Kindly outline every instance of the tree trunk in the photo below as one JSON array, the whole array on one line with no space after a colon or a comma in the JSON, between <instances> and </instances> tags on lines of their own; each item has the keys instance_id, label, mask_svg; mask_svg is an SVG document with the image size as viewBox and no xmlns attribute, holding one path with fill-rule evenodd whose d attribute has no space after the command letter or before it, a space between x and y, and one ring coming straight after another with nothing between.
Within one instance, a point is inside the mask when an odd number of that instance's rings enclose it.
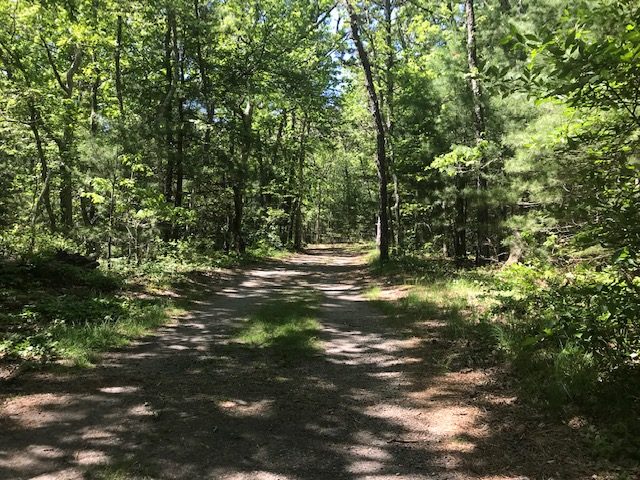
<instances>
[{"instance_id":1,"label":"tree trunk","mask_svg":"<svg viewBox=\"0 0 640 480\"><path fill-rule=\"evenodd\" d=\"M246 249L246 243L244 239L242 226L243 224L244 202L245 178L252 146L252 124L254 104L248 100L245 108L240 112L242 121L241 151L239 165L236 165L234 176L235 176L232 187L234 196L234 215L232 225L232 231L234 248L237 253L244 253Z\"/></svg>"},{"instance_id":2,"label":"tree trunk","mask_svg":"<svg viewBox=\"0 0 640 480\"><path fill-rule=\"evenodd\" d=\"M520 232L516 230L513 235L513 238L509 246L509 256L505 264L507 266L512 264L519 263L522 258L524 254L524 243L521 236Z\"/></svg>"},{"instance_id":3,"label":"tree trunk","mask_svg":"<svg viewBox=\"0 0 640 480\"><path fill-rule=\"evenodd\" d=\"M32 208L31 221L31 237L29 247L29 253L33 253L35 247L36 231L36 226L40 208L40 206L45 198L49 191L51 178L51 171L49 171L46 176L44 180L42 189L40 193L34 203Z\"/></svg>"},{"instance_id":4,"label":"tree trunk","mask_svg":"<svg viewBox=\"0 0 640 480\"><path fill-rule=\"evenodd\" d=\"M121 62L122 48L122 39L123 19L122 15L118 15L117 18L116 34L115 61L115 84L116 94L121 121L124 114L123 85L122 80Z\"/></svg>"},{"instance_id":5,"label":"tree trunk","mask_svg":"<svg viewBox=\"0 0 640 480\"><path fill-rule=\"evenodd\" d=\"M466 234L466 223L467 219L466 206L466 200L464 192L466 185L466 181L464 177L464 173L457 173L456 180L455 218L454 227L454 255L457 261L460 262L465 260L467 255Z\"/></svg>"},{"instance_id":6,"label":"tree trunk","mask_svg":"<svg viewBox=\"0 0 640 480\"><path fill-rule=\"evenodd\" d=\"M384 5L385 29L386 65L386 104L387 102L386 117L387 140L389 161L393 185L393 193L394 203L391 209L395 225L394 234L394 243L396 252L402 250L402 230L400 210L400 198L398 177L395 164L394 139L394 97L395 79L394 74L395 60L392 30L393 5L391 0L385 0Z\"/></svg>"},{"instance_id":7,"label":"tree trunk","mask_svg":"<svg viewBox=\"0 0 640 480\"><path fill-rule=\"evenodd\" d=\"M173 28L173 46L174 56L177 61L176 68L180 69L179 75L181 88L180 89L181 94L178 99L178 127L176 147L176 179L174 205L181 208L183 201L184 164L184 142L185 134L184 107L185 98L181 95L184 90L185 77L184 70L184 61L185 53L184 48L181 55L178 49L177 28L174 21Z\"/></svg>"},{"instance_id":8,"label":"tree trunk","mask_svg":"<svg viewBox=\"0 0 640 480\"><path fill-rule=\"evenodd\" d=\"M243 213L243 194L244 188L243 181L237 178L232 187L233 191L234 209L234 214L232 222L232 226L233 244L234 248L237 253L245 253L246 245L244 240L242 231Z\"/></svg>"},{"instance_id":9,"label":"tree trunk","mask_svg":"<svg viewBox=\"0 0 640 480\"><path fill-rule=\"evenodd\" d=\"M315 242L316 244L320 242L321 215L322 203L323 198L322 195L322 182L319 178L317 185L317 205L315 227Z\"/></svg>"},{"instance_id":10,"label":"tree trunk","mask_svg":"<svg viewBox=\"0 0 640 480\"><path fill-rule=\"evenodd\" d=\"M52 233L56 232L56 218L51 204L50 193L50 184L51 176L43 146L39 128L40 116L35 106L30 100L29 104L30 112L30 125L36 144L36 149L40 163L41 177L43 182L43 186L38 204L41 202L44 206L49 220L49 226ZM37 216L37 207L35 212Z\"/></svg>"},{"instance_id":11,"label":"tree trunk","mask_svg":"<svg viewBox=\"0 0 640 480\"><path fill-rule=\"evenodd\" d=\"M175 13L170 8L167 14L167 25L164 42L164 63L167 86L167 92L162 106L165 125L165 148L167 156L164 183L164 193L166 202L172 202L173 198L173 189L175 158L174 151L173 118L172 98L176 87L174 81L174 70L178 66L174 66L172 60L173 53L172 44L172 34L175 23Z\"/></svg>"},{"instance_id":12,"label":"tree trunk","mask_svg":"<svg viewBox=\"0 0 640 480\"><path fill-rule=\"evenodd\" d=\"M60 167L61 185L59 196L61 216L61 220L64 230L69 231L73 226L73 185L72 170L75 163L74 147L74 121L73 116L68 113L65 116L65 124L62 141L59 145L60 149L61 163Z\"/></svg>"},{"instance_id":13,"label":"tree trunk","mask_svg":"<svg viewBox=\"0 0 640 480\"><path fill-rule=\"evenodd\" d=\"M196 55L201 81L201 91L206 110L207 126L205 133L204 143L203 147L205 154L206 159L211 149L211 130L213 123L215 112L214 104L211 97L211 83L201 41L202 33L200 30L202 17L201 16L199 0L194 0L194 10L197 23L197 32L195 36L195 43Z\"/></svg>"},{"instance_id":14,"label":"tree trunk","mask_svg":"<svg viewBox=\"0 0 640 480\"><path fill-rule=\"evenodd\" d=\"M394 199L394 204L392 209L394 213L394 217L396 225L395 232L395 242L397 251L402 251L402 245L403 239L401 218L400 209L400 202L399 183L397 174L394 172L392 175L393 185L394 189L393 193Z\"/></svg>"},{"instance_id":15,"label":"tree trunk","mask_svg":"<svg viewBox=\"0 0 640 480\"><path fill-rule=\"evenodd\" d=\"M295 250L302 250L303 234L302 229L303 225L302 216L303 214L302 207L304 192L304 168L306 149L306 138L308 130L308 121L306 115L302 122L300 145L298 157L297 174L297 197L295 213L293 244Z\"/></svg>"},{"instance_id":16,"label":"tree trunk","mask_svg":"<svg viewBox=\"0 0 640 480\"><path fill-rule=\"evenodd\" d=\"M476 145L480 145L485 133L485 123L482 102L482 93L479 79L476 40L476 26L473 0L465 0L465 11L467 38L467 56L469 72L469 85L473 102L474 130ZM488 207L486 199L487 182L486 173L486 158L480 157L476 178L476 188L478 203L476 240L476 265L486 263L490 255L489 249L491 243L488 237L489 217Z\"/></svg>"},{"instance_id":17,"label":"tree trunk","mask_svg":"<svg viewBox=\"0 0 640 480\"><path fill-rule=\"evenodd\" d=\"M350 19L352 36L356 46L365 77L366 88L369 96L370 107L376 130L376 163L378 174L378 201L379 231L379 244L380 262L386 262L389 258L389 234L388 207L387 174L386 140L385 127L373 78L369 59L359 32L359 20L353 4L351 0L345 0Z\"/></svg>"},{"instance_id":18,"label":"tree trunk","mask_svg":"<svg viewBox=\"0 0 640 480\"><path fill-rule=\"evenodd\" d=\"M90 108L91 109L89 122L90 126L89 133L94 143L98 133L98 113L99 109L98 98L98 94L101 81L100 78L100 73L97 69L97 58L95 50L92 55L92 60L96 69L95 75L91 85ZM83 195L80 196L80 208L84 226L89 227L94 225L97 219L97 214L95 205L90 199ZM92 27L97 31L97 2L94 0L92 3L93 21ZM93 253L99 248L95 241L90 241L87 249ZM91 183L85 180L85 188L91 188Z\"/></svg>"},{"instance_id":19,"label":"tree trunk","mask_svg":"<svg viewBox=\"0 0 640 480\"><path fill-rule=\"evenodd\" d=\"M62 137L54 135L50 130L46 130L57 145L61 161L59 170L61 181L61 185L59 193L62 229L67 232L73 228L73 178L72 173L75 165L76 155L74 142L76 121L76 105L73 101L75 86L75 76L81 66L83 55L82 48L77 43L74 47L72 62L63 78L58 68L49 45L46 40L42 39L42 46L45 52L47 60L64 99L64 114L62 119L64 124ZM27 79L28 74L22 65L19 57L14 56L14 60Z\"/></svg>"}]
</instances>

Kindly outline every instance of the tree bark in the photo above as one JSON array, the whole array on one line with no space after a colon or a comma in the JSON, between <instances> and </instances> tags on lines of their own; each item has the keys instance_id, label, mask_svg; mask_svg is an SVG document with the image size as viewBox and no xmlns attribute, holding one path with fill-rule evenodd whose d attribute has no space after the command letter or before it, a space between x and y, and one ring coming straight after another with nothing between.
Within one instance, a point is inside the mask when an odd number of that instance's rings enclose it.
<instances>
[{"instance_id":1,"label":"tree bark","mask_svg":"<svg viewBox=\"0 0 640 480\"><path fill-rule=\"evenodd\" d=\"M203 148L205 161L209 160L211 148L211 131L213 126L213 122L215 114L215 109L213 100L211 97L211 84L206 59L203 50L201 38L202 34L200 30L201 26L201 14L199 0L194 0L194 11L197 22L197 32L195 36L195 44L196 56L201 82L201 92L206 110L207 126L205 131Z\"/></svg>"},{"instance_id":2,"label":"tree bark","mask_svg":"<svg viewBox=\"0 0 640 480\"><path fill-rule=\"evenodd\" d=\"M466 180L462 171L456 175L456 189L455 210L454 235L454 255L457 261L461 262L465 260L467 255L466 234L467 210L464 190L466 186Z\"/></svg>"},{"instance_id":3,"label":"tree bark","mask_svg":"<svg viewBox=\"0 0 640 480\"><path fill-rule=\"evenodd\" d=\"M378 206L379 228L379 246L380 262L386 262L389 258L389 231L388 208L388 192L387 188L388 176L388 168L386 150L386 140L385 127L379 101L374 82L370 62L359 31L359 20L353 4L351 0L344 0L350 19L352 36L356 46L365 77L365 84L369 98L370 108L376 131L376 164L378 176Z\"/></svg>"},{"instance_id":4,"label":"tree bark","mask_svg":"<svg viewBox=\"0 0 640 480\"><path fill-rule=\"evenodd\" d=\"M117 15L116 40L115 55L114 59L115 63L115 84L116 94L121 121L124 114L123 86L122 79L121 63L122 49L122 41L123 19L122 15Z\"/></svg>"},{"instance_id":5,"label":"tree bark","mask_svg":"<svg viewBox=\"0 0 640 480\"><path fill-rule=\"evenodd\" d=\"M50 66L67 102L65 106L63 136L54 138L58 147L61 160L60 169L61 185L59 194L61 221L64 230L68 231L73 228L73 169L76 163L75 140L75 127L76 123L75 112L75 107L72 103L75 87L75 75L81 66L83 55L82 48L78 44L74 48L73 60L63 79L58 69L48 44L43 39L43 45L45 49Z\"/></svg>"},{"instance_id":6,"label":"tree bark","mask_svg":"<svg viewBox=\"0 0 640 480\"><path fill-rule=\"evenodd\" d=\"M42 125L42 119L33 99L31 97L28 101L29 113L29 126L33 134L36 145L36 150L40 164L41 178L43 182L43 187L36 203L35 213L35 221L37 221L38 209L40 203L44 203L49 219L49 229L54 234L56 230L56 218L51 204L50 195L50 183L52 176L48 164L44 149L39 127ZM2 50L0 50L0 59L7 74L7 78L11 81L14 79L13 70L10 66L12 62L23 75L27 87L31 87L31 84L28 73L18 55L7 48L4 44L0 44L7 53L10 60L6 59L2 54Z\"/></svg>"},{"instance_id":7,"label":"tree bark","mask_svg":"<svg viewBox=\"0 0 640 480\"><path fill-rule=\"evenodd\" d=\"M47 160L43 146L39 128L39 124L41 120L38 112L32 101L29 102L30 116L30 127L36 143L36 150L40 162L41 178L43 182L43 186L34 212L37 220L38 210L39 203L43 203L49 220L49 226L52 233L56 232L56 218L51 204L50 191L51 173L49 169Z\"/></svg>"},{"instance_id":8,"label":"tree bark","mask_svg":"<svg viewBox=\"0 0 640 480\"><path fill-rule=\"evenodd\" d=\"M244 253L246 249L246 244L243 233L244 194L245 186L245 178L252 146L252 125L254 105L249 99L244 109L240 112L242 123L241 148L239 165L236 166L234 176L232 188L234 197L234 215L232 223L232 231L234 248L237 253Z\"/></svg>"},{"instance_id":9,"label":"tree bark","mask_svg":"<svg viewBox=\"0 0 640 480\"><path fill-rule=\"evenodd\" d=\"M233 245L236 252L241 254L245 252L246 246L242 231L243 214L244 204L243 200L244 182L237 178L232 187L234 204L234 214L232 224Z\"/></svg>"},{"instance_id":10,"label":"tree bark","mask_svg":"<svg viewBox=\"0 0 640 480\"><path fill-rule=\"evenodd\" d=\"M467 56L469 72L469 85L473 102L473 112L475 141L478 146L483 139L485 132L485 122L482 101L482 92L478 72L478 65L476 39L476 26L473 0L465 0L465 13L467 37ZM488 236L489 213L486 198L487 183L486 170L486 160L482 155L480 159L476 177L476 188L478 203L476 241L476 264L479 265L488 262L489 254L490 240Z\"/></svg>"},{"instance_id":11,"label":"tree bark","mask_svg":"<svg viewBox=\"0 0 640 480\"><path fill-rule=\"evenodd\" d=\"M293 245L295 250L301 250L303 242L303 221L302 216L303 214L302 207L304 192L304 169L306 150L306 139L308 132L308 122L306 114L302 122L301 134L297 170L297 196L295 212Z\"/></svg>"},{"instance_id":12,"label":"tree bark","mask_svg":"<svg viewBox=\"0 0 640 480\"><path fill-rule=\"evenodd\" d=\"M176 88L174 76L174 69L178 67L173 64L172 57L173 57L172 38L173 28L175 24L175 13L170 8L167 13L167 22L164 43L164 60L165 74L167 85L167 92L162 106L165 125L165 148L167 156L164 183L164 189L165 201L169 203L173 201L173 188L175 161L174 146L173 123L173 113L172 98Z\"/></svg>"},{"instance_id":13,"label":"tree bark","mask_svg":"<svg viewBox=\"0 0 640 480\"><path fill-rule=\"evenodd\" d=\"M178 127L176 147L176 162L175 166L176 170L176 177L174 206L181 207L183 202L184 163L184 149L185 133L184 110L184 103L186 100L183 95L185 79L184 68L184 59L185 55L184 46L181 55L178 47L177 28L175 20L172 27L173 43L173 49L176 62L175 68L179 68L180 94L178 97Z\"/></svg>"},{"instance_id":14,"label":"tree bark","mask_svg":"<svg viewBox=\"0 0 640 480\"><path fill-rule=\"evenodd\" d=\"M395 78L394 74L395 60L393 41L392 28L393 7L392 0L384 0L386 59L386 101L387 105L386 114L387 144L390 168L393 185L393 195L394 203L391 208L395 225L394 234L394 243L396 251L402 250L402 230L400 208L401 203L399 189L398 175L396 169L394 146L394 100Z\"/></svg>"},{"instance_id":15,"label":"tree bark","mask_svg":"<svg viewBox=\"0 0 640 480\"><path fill-rule=\"evenodd\" d=\"M92 53L92 58L94 73L94 77L91 85L90 106L90 128L89 132L91 137L95 142L98 132L98 115L99 107L98 98L101 81L100 71L98 67L98 57L95 48ZM95 204L88 198L84 195L80 196L80 208L84 226L89 227L94 225L97 220L97 214ZM98 32L98 0L93 0L91 10L92 14L91 21L91 26L95 34ZM93 254L98 248L96 241L88 241L88 248ZM91 187L91 183L84 178L85 189L84 193Z\"/></svg>"}]
</instances>

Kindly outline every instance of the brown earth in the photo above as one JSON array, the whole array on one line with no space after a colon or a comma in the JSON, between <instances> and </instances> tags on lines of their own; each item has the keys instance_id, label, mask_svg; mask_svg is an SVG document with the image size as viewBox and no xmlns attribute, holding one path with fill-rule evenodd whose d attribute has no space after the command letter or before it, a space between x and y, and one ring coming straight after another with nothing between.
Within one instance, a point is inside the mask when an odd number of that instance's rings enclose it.
<instances>
[{"instance_id":1,"label":"brown earth","mask_svg":"<svg viewBox=\"0 0 640 480\"><path fill-rule=\"evenodd\" d=\"M361 293L370 284L361 257L339 249L321 248L201 283L201 298L187 317L128 347L105 355L98 368L84 370L60 368L27 373L12 381L0 383L0 479L50 479L113 478L257 480L350 479L427 479L440 480L591 479L602 478L582 453L583 448L571 426L547 421L523 405L501 373L494 369L442 369L442 359L459 346L446 342L438 332L443 328L437 320L398 328L364 299ZM252 348L233 340L249 313L275 296L310 290L321 291L321 353L292 360L270 355L269 350Z\"/></svg>"}]
</instances>

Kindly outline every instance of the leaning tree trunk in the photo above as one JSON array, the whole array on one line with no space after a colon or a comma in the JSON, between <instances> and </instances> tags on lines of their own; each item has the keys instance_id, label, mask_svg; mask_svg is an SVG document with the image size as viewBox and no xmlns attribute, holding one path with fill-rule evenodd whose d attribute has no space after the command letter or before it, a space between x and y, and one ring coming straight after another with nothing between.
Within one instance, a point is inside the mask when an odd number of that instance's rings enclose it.
<instances>
[{"instance_id":1,"label":"leaning tree trunk","mask_svg":"<svg viewBox=\"0 0 640 480\"><path fill-rule=\"evenodd\" d=\"M41 171L41 178L43 182L42 190L34 212L37 218L38 210L39 203L43 203L49 220L49 227L51 232L55 234L56 228L56 219L51 202L50 195L51 172L49 168L39 129L40 120L40 115L32 101L29 102L30 114L30 125L36 144L36 150L40 161Z\"/></svg>"},{"instance_id":2,"label":"leaning tree trunk","mask_svg":"<svg viewBox=\"0 0 640 480\"><path fill-rule=\"evenodd\" d=\"M388 183L388 168L386 152L386 138L385 127L379 101L374 82L368 55L360 35L359 26L359 20L353 4L351 0L345 0L350 19L352 36L356 46L365 77L365 84L369 98L370 107L376 131L376 164L378 176L378 203L379 231L379 245L380 261L384 262L389 259L389 230L387 181Z\"/></svg>"}]
</instances>

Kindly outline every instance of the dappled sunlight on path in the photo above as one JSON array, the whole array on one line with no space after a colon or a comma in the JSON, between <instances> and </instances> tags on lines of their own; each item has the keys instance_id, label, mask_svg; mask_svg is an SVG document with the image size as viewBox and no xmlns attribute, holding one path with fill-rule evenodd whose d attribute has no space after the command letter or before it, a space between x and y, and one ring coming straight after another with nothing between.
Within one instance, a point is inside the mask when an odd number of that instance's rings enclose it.
<instances>
[{"instance_id":1,"label":"dappled sunlight on path","mask_svg":"<svg viewBox=\"0 0 640 480\"><path fill-rule=\"evenodd\" d=\"M32 373L3 388L7 395L0 410L0 479L142 478L251 480L346 479L504 479L541 478L542 468L532 466L524 451L513 457L515 442L522 441L534 456L543 452L524 440L521 432L497 431L495 419L514 406L510 392L493 392L490 372L444 372L437 362L439 352L432 342L435 334L428 325L400 330L362 296L368 284L362 258L339 249L321 248L235 273L221 283L211 282L203 287L211 291L195 303L188 317L133 345L107 355L95 369ZM274 298L294 299L308 291L320 292L320 349L308 356L289 358L276 355L267 348L251 347L236 340L249 315Z\"/></svg>"}]
</instances>

